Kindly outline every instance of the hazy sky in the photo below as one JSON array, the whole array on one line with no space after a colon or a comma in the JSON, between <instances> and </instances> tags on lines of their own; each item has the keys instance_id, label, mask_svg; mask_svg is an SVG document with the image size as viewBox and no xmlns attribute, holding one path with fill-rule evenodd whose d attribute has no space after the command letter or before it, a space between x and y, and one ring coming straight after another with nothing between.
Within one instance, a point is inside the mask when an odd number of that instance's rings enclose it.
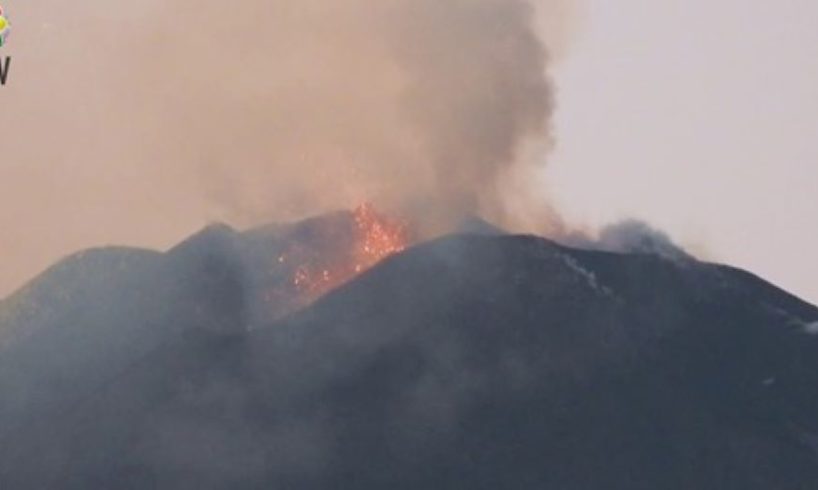
<instances>
[{"instance_id":1,"label":"hazy sky","mask_svg":"<svg viewBox=\"0 0 818 490\"><path fill-rule=\"evenodd\" d=\"M599 225L627 217L644 218L712 259L745 267L813 302L818 302L818 218L818 4L813 0L663 0L583 0L582 14L571 22L572 39L561 48L553 70L557 88L556 153L549 157L548 189L573 223ZM64 254L89 246L121 243L164 248L217 216L203 211L212 195L202 195L195 169L168 164L167 155L189 155L190 148L155 145L167 129L150 123L163 114L130 107L138 117L122 121L116 114L132 94L110 91L111 82L149 67L153 55L166 49L157 38L134 48L117 41L145 32L145 27L161 20L146 13L162 3L155 0L121 3L2 0L16 29L0 54L14 57L9 86L0 88L0 251L3 259L0 281L0 298ZM91 18L109 30L77 37ZM112 164L101 168L84 166L89 152ZM116 47L140 52L144 57L113 59ZM263 79L241 78L248 90L263 90ZM133 150L134 134L144 142L145 154ZM210 70L208 50L196 62ZM39 133L38 139L19 136Z\"/></svg>"},{"instance_id":2,"label":"hazy sky","mask_svg":"<svg viewBox=\"0 0 818 490\"><path fill-rule=\"evenodd\" d=\"M818 3L813 0L697 0L586 0L584 22L569 51L556 68L558 95L557 131L558 151L549 164L550 184L564 211L577 220L599 224L625 216L637 216L670 232L677 239L704 249L710 258L745 267L815 303L818 299L818 64Z\"/></svg>"}]
</instances>

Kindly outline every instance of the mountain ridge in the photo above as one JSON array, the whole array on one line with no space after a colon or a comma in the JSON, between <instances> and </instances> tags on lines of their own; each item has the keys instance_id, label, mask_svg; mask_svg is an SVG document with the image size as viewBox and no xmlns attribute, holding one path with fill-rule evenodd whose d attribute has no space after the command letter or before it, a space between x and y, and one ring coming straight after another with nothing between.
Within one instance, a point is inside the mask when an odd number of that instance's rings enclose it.
<instances>
[{"instance_id":1,"label":"mountain ridge","mask_svg":"<svg viewBox=\"0 0 818 490\"><path fill-rule=\"evenodd\" d=\"M457 234L422 243L390 257L307 306L265 321L250 322L246 302L259 283L234 258L247 235L223 228L207 232L162 256L156 275L112 289L76 309L102 312L93 325L69 318L5 348L0 363L0 425L12 429L0 432L0 484L8 488L411 488L720 489L809 489L818 477L818 340L805 326L818 319L818 309L745 271L691 260L573 249L533 235ZM253 247L269 247L269 233L253 235Z\"/></svg>"}]
</instances>

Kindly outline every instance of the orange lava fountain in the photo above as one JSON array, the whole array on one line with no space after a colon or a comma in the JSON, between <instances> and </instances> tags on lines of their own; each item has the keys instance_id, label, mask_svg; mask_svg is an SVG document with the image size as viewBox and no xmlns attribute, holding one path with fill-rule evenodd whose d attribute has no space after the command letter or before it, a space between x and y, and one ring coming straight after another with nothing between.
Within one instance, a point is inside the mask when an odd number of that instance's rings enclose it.
<instances>
[{"instance_id":1,"label":"orange lava fountain","mask_svg":"<svg viewBox=\"0 0 818 490\"><path fill-rule=\"evenodd\" d=\"M407 222L390 218L377 211L371 203L364 203L353 210L354 226L351 250L340 254L326 264L323 260L310 261L297 266L292 278L292 283L302 298L308 301L316 298L348 281L357 275L372 267L387 257L405 250L411 240Z\"/></svg>"}]
</instances>

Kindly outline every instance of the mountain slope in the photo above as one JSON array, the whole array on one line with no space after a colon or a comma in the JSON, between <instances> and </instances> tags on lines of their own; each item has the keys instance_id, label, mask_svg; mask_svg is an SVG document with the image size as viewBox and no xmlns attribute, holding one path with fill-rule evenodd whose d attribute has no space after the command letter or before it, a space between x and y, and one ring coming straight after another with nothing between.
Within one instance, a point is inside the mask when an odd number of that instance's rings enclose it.
<instances>
[{"instance_id":1,"label":"mountain slope","mask_svg":"<svg viewBox=\"0 0 818 490\"><path fill-rule=\"evenodd\" d=\"M0 302L0 346L30 335L62 316L75 304L80 304L109 291L132 287L135 271L154 268L160 257L159 253L147 250L119 247L110 247L89 250L67 257L44 272L37 278L11 296Z\"/></svg>"},{"instance_id":2,"label":"mountain slope","mask_svg":"<svg viewBox=\"0 0 818 490\"><path fill-rule=\"evenodd\" d=\"M155 329L166 332L157 347L64 404L55 403L26 419L15 418L14 435L0 439L0 482L6 488L316 488L809 489L818 481L818 338L805 327L818 319L817 309L742 271L687 260L575 250L535 237L463 235L424 244L389 259L305 309L279 321L227 336L208 322L215 317L221 325L246 322L240 283L226 266L209 267L208 279L175 284L186 296L189 308L171 311ZM230 253L207 252L217 263L230 264ZM1 378L14 363L0 361Z\"/></svg>"}]
</instances>

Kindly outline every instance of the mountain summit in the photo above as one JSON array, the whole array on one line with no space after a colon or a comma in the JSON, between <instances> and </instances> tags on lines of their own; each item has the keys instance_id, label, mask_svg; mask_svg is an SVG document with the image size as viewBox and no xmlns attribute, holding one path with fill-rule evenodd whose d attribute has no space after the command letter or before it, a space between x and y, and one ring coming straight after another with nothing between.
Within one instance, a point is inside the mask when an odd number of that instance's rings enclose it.
<instances>
[{"instance_id":1,"label":"mountain summit","mask_svg":"<svg viewBox=\"0 0 818 490\"><path fill-rule=\"evenodd\" d=\"M32 282L26 295L0 305L4 341L0 357L0 487L5 488L291 488L425 489L430 488L515 489L814 489L818 473L818 309L742 270L645 253L613 253L569 248L538 237L491 233L448 236L399 251L312 301L296 304L269 293L292 279L291 270L274 273L281 257L296 244L306 257L327 244L312 222L242 233L223 227L209 229L164 254L127 250L90 252ZM335 217L337 241L356 225L342 214ZM24 303L26 314L7 313Z\"/></svg>"}]
</instances>

